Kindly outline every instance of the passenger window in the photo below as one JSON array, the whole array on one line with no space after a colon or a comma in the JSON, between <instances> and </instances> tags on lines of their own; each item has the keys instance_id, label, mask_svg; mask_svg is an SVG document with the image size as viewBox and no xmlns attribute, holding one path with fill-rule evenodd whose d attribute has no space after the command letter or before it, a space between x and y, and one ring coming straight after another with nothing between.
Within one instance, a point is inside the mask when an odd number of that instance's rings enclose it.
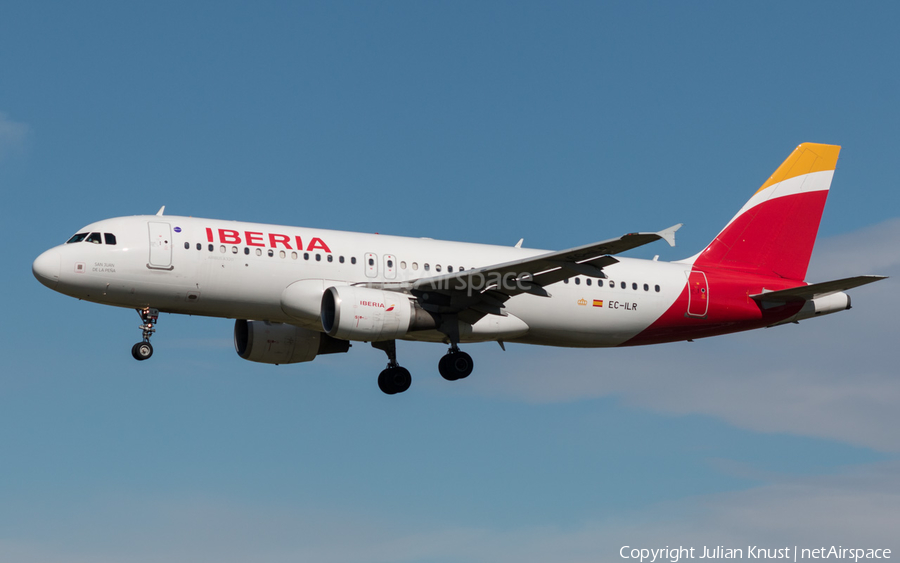
<instances>
[{"instance_id":1,"label":"passenger window","mask_svg":"<svg viewBox=\"0 0 900 563\"><path fill-rule=\"evenodd\" d=\"M430 269L430 265L427 263L425 263L423 267L423 268L425 271L429 271Z\"/></svg>"},{"instance_id":2,"label":"passenger window","mask_svg":"<svg viewBox=\"0 0 900 563\"><path fill-rule=\"evenodd\" d=\"M101 237L100 233L90 233L85 241L90 242L96 244L102 244Z\"/></svg>"},{"instance_id":3,"label":"passenger window","mask_svg":"<svg viewBox=\"0 0 900 563\"><path fill-rule=\"evenodd\" d=\"M388 268L392 268L393 266L393 261L389 259L388 258L387 263Z\"/></svg>"},{"instance_id":4,"label":"passenger window","mask_svg":"<svg viewBox=\"0 0 900 563\"><path fill-rule=\"evenodd\" d=\"M196 245L196 249L199 251L203 250L202 249L202 245L201 243L197 243Z\"/></svg>"},{"instance_id":5,"label":"passenger window","mask_svg":"<svg viewBox=\"0 0 900 563\"><path fill-rule=\"evenodd\" d=\"M357 261L355 257L351 257L351 264L356 264Z\"/></svg>"},{"instance_id":6,"label":"passenger window","mask_svg":"<svg viewBox=\"0 0 900 563\"><path fill-rule=\"evenodd\" d=\"M262 254L262 249L258 248L257 248L255 252L257 256L261 256Z\"/></svg>"},{"instance_id":7,"label":"passenger window","mask_svg":"<svg viewBox=\"0 0 900 563\"><path fill-rule=\"evenodd\" d=\"M412 270L416 271L417 269L418 271L418 266L417 262L413 262L412 265Z\"/></svg>"},{"instance_id":8,"label":"passenger window","mask_svg":"<svg viewBox=\"0 0 900 563\"><path fill-rule=\"evenodd\" d=\"M309 254L308 252L305 252L303 255L304 260L309 260L310 255Z\"/></svg>"},{"instance_id":9,"label":"passenger window","mask_svg":"<svg viewBox=\"0 0 900 563\"><path fill-rule=\"evenodd\" d=\"M220 248L220 253L225 253L226 251L226 247L223 245L221 245Z\"/></svg>"},{"instance_id":10,"label":"passenger window","mask_svg":"<svg viewBox=\"0 0 900 563\"><path fill-rule=\"evenodd\" d=\"M459 267L458 271L461 272L465 270L465 268L463 267Z\"/></svg>"},{"instance_id":11,"label":"passenger window","mask_svg":"<svg viewBox=\"0 0 900 563\"><path fill-rule=\"evenodd\" d=\"M208 246L208 250L209 252L213 252L214 250L214 246L213 244L209 244Z\"/></svg>"},{"instance_id":12,"label":"passenger window","mask_svg":"<svg viewBox=\"0 0 900 563\"><path fill-rule=\"evenodd\" d=\"M645 283L643 286L644 291L649 291L649 285Z\"/></svg>"},{"instance_id":13,"label":"passenger window","mask_svg":"<svg viewBox=\"0 0 900 563\"><path fill-rule=\"evenodd\" d=\"M626 289L626 282L620 282L620 285L621 289Z\"/></svg>"},{"instance_id":14,"label":"passenger window","mask_svg":"<svg viewBox=\"0 0 900 563\"><path fill-rule=\"evenodd\" d=\"M267 252L267 255L270 257L274 257L274 251L271 249L270 248Z\"/></svg>"},{"instance_id":15,"label":"passenger window","mask_svg":"<svg viewBox=\"0 0 900 563\"><path fill-rule=\"evenodd\" d=\"M190 247L190 243L186 242L184 244L184 248L187 249L191 248Z\"/></svg>"},{"instance_id":16,"label":"passenger window","mask_svg":"<svg viewBox=\"0 0 900 563\"><path fill-rule=\"evenodd\" d=\"M298 255L297 252L292 252L291 254L291 258L294 260L296 260L298 259Z\"/></svg>"},{"instance_id":17,"label":"passenger window","mask_svg":"<svg viewBox=\"0 0 900 563\"><path fill-rule=\"evenodd\" d=\"M401 261L400 264L400 268L405 270L407 267L407 265L405 261Z\"/></svg>"},{"instance_id":18,"label":"passenger window","mask_svg":"<svg viewBox=\"0 0 900 563\"><path fill-rule=\"evenodd\" d=\"M317 254L319 253L315 254L315 260L317 261L321 261L321 254Z\"/></svg>"},{"instance_id":19,"label":"passenger window","mask_svg":"<svg viewBox=\"0 0 900 563\"><path fill-rule=\"evenodd\" d=\"M368 261L368 265L370 266L374 266L375 263L373 258L369 258Z\"/></svg>"},{"instance_id":20,"label":"passenger window","mask_svg":"<svg viewBox=\"0 0 900 563\"><path fill-rule=\"evenodd\" d=\"M333 262L333 255L329 254L327 256L327 261L329 262Z\"/></svg>"},{"instance_id":21,"label":"passenger window","mask_svg":"<svg viewBox=\"0 0 900 563\"><path fill-rule=\"evenodd\" d=\"M612 289L616 288L615 287L615 282L613 281L609 281L609 287Z\"/></svg>"},{"instance_id":22,"label":"passenger window","mask_svg":"<svg viewBox=\"0 0 900 563\"><path fill-rule=\"evenodd\" d=\"M660 292L660 287L659 285L655 285L655 290L656 292Z\"/></svg>"},{"instance_id":23,"label":"passenger window","mask_svg":"<svg viewBox=\"0 0 900 563\"><path fill-rule=\"evenodd\" d=\"M566 278L563 280L565 284L568 284L569 282L569 278Z\"/></svg>"},{"instance_id":24,"label":"passenger window","mask_svg":"<svg viewBox=\"0 0 900 563\"><path fill-rule=\"evenodd\" d=\"M591 278L587 278L585 281L586 285L589 286L593 283L592 282Z\"/></svg>"},{"instance_id":25,"label":"passenger window","mask_svg":"<svg viewBox=\"0 0 900 563\"><path fill-rule=\"evenodd\" d=\"M116 245L116 238L114 234L110 233L104 233L105 244L110 245ZM190 243L185 243L188 244Z\"/></svg>"},{"instance_id":26,"label":"passenger window","mask_svg":"<svg viewBox=\"0 0 900 563\"><path fill-rule=\"evenodd\" d=\"M75 243L83 241L88 235L88 233L80 233L73 236L68 240L66 244L73 243Z\"/></svg>"},{"instance_id":27,"label":"passenger window","mask_svg":"<svg viewBox=\"0 0 900 563\"><path fill-rule=\"evenodd\" d=\"M636 283L632 283L632 286L633 290L637 290L638 288L638 284Z\"/></svg>"},{"instance_id":28,"label":"passenger window","mask_svg":"<svg viewBox=\"0 0 900 563\"><path fill-rule=\"evenodd\" d=\"M245 255L249 255L250 253L250 248L248 247L244 247L244 253Z\"/></svg>"},{"instance_id":29,"label":"passenger window","mask_svg":"<svg viewBox=\"0 0 900 563\"><path fill-rule=\"evenodd\" d=\"M452 266L448 266L447 269L448 272L451 273L453 272L453 268Z\"/></svg>"},{"instance_id":30,"label":"passenger window","mask_svg":"<svg viewBox=\"0 0 900 563\"><path fill-rule=\"evenodd\" d=\"M233 254L237 254L238 252L239 251L237 246L233 246L232 248L232 252Z\"/></svg>"},{"instance_id":31,"label":"passenger window","mask_svg":"<svg viewBox=\"0 0 900 563\"><path fill-rule=\"evenodd\" d=\"M580 282L580 278L576 277L574 280L574 282L576 285L580 285L581 281Z\"/></svg>"},{"instance_id":32,"label":"passenger window","mask_svg":"<svg viewBox=\"0 0 900 563\"><path fill-rule=\"evenodd\" d=\"M435 271L437 272L441 272L441 265L439 264L435 266Z\"/></svg>"},{"instance_id":33,"label":"passenger window","mask_svg":"<svg viewBox=\"0 0 900 563\"><path fill-rule=\"evenodd\" d=\"M283 259L286 257L286 252L283 250L282 249L279 253L279 257Z\"/></svg>"},{"instance_id":34,"label":"passenger window","mask_svg":"<svg viewBox=\"0 0 900 563\"><path fill-rule=\"evenodd\" d=\"M604 283L602 279L598 279L597 282L598 287L603 287Z\"/></svg>"},{"instance_id":35,"label":"passenger window","mask_svg":"<svg viewBox=\"0 0 900 563\"><path fill-rule=\"evenodd\" d=\"M339 259L339 263L343 264L344 262L345 264L345 258L344 256L340 256Z\"/></svg>"}]
</instances>

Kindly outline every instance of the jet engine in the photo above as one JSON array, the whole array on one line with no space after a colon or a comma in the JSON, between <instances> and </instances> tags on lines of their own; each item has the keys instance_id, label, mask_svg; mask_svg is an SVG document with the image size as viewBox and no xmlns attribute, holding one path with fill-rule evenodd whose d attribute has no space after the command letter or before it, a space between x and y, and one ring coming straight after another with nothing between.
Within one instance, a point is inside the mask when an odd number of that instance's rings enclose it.
<instances>
[{"instance_id":1,"label":"jet engine","mask_svg":"<svg viewBox=\"0 0 900 563\"><path fill-rule=\"evenodd\" d=\"M416 304L405 294L362 287L350 286L329 287L323 294L321 312L322 327L330 336L344 340L380 341L396 339L404 336L410 331L431 329L437 326L435 318Z\"/></svg>"},{"instance_id":2,"label":"jet engine","mask_svg":"<svg viewBox=\"0 0 900 563\"><path fill-rule=\"evenodd\" d=\"M288 324L259 321L235 320L234 341L236 351L241 358L251 361L272 364L285 364L311 361L319 354L342 353L348 351L350 345L349 341L336 339L317 331L311 330Z\"/></svg>"}]
</instances>

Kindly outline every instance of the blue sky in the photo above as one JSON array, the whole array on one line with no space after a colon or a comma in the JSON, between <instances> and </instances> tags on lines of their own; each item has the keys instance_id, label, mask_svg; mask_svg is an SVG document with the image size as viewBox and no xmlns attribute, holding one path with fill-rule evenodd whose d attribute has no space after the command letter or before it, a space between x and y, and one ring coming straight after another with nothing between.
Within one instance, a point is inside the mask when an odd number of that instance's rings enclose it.
<instances>
[{"instance_id":1,"label":"blue sky","mask_svg":"<svg viewBox=\"0 0 900 563\"><path fill-rule=\"evenodd\" d=\"M134 312L78 302L45 289L31 276L30 261L89 222L113 216L153 213L164 204L168 213L448 239L559 249L684 221L675 250L659 243L631 254L678 260L702 248L799 142L840 143L841 155L808 279L815 281L865 273L900 276L900 204L894 167L899 142L898 6L886 3L258 3L5 3L0 7L0 218L10 227L0 375L0 560L17 562L274 561L367 562L614 561L621 545L851 545L900 549L896 536L900 502L900 384L896 376L897 278L854 291L852 311L787 327L687 343L626 350L563 350L519 346L471 345L477 372L464 382L449 385L435 373L442 345L399 343L400 357L416 378L408 394L386 398L374 385L384 354L359 343L349 353L295 366L262 366L243 361L232 351L231 322L163 315L152 361L137 364L129 355L140 324Z\"/></svg>"}]
</instances>

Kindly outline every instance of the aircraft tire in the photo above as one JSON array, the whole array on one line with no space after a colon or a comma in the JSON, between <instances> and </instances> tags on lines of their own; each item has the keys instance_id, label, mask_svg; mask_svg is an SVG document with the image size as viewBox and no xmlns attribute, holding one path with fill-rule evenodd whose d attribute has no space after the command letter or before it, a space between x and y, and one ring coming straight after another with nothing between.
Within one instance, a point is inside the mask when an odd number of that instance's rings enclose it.
<instances>
[{"instance_id":1,"label":"aircraft tire","mask_svg":"<svg viewBox=\"0 0 900 563\"><path fill-rule=\"evenodd\" d=\"M452 365L457 375L457 379L463 379L467 377L472 373L474 366L473 361L470 355L461 351L459 351L454 354L451 354L452 360Z\"/></svg>"},{"instance_id":2,"label":"aircraft tire","mask_svg":"<svg viewBox=\"0 0 900 563\"><path fill-rule=\"evenodd\" d=\"M141 361L148 359L152 356L153 350L152 345L148 342L140 342L135 344L132 348L132 355L136 360Z\"/></svg>"},{"instance_id":3,"label":"aircraft tire","mask_svg":"<svg viewBox=\"0 0 900 563\"><path fill-rule=\"evenodd\" d=\"M450 364L450 359L451 355L448 353L442 357L439 361L438 367L440 375L447 381L455 381L457 378L455 373Z\"/></svg>"},{"instance_id":4,"label":"aircraft tire","mask_svg":"<svg viewBox=\"0 0 900 563\"><path fill-rule=\"evenodd\" d=\"M473 361L470 355L461 351L454 351L443 356L439 362L439 371L442 377L449 381L453 381L466 378L472 373L474 366Z\"/></svg>"},{"instance_id":5,"label":"aircraft tire","mask_svg":"<svg viewBox=\"0 0 900 563\"><path fill-rule=\"evenodd\" d=\"M391 395L404 392L411 386L411 374L407 369L397 365L396 367L388 368L382 371L378 378L378 383L380 390L386 394Z\"/></svg>"}]
</instances>

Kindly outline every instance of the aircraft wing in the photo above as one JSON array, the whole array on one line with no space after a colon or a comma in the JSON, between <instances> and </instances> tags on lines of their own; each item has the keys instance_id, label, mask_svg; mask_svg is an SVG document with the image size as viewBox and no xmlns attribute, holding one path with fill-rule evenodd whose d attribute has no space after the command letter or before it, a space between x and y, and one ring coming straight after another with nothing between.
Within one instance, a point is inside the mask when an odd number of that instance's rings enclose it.
<instances>
[{"instance_id":1,"label":"aircraft wing","mask_svg":"<svg viewBox=\"0 0 900 563\"><path fill-rule=\"evenodd\" d=\"M878 281L886 278L887 276L867 275L853 277L813 284L784 290L767 292L751 295L754 300L775 303L782 303L811 300Z\"/></svg>"},{"instance_id":2,"label":"aircraft wing","mask_svg":"<svg viewBox=\"0 0 900 563\"><path fill-rule=\"evenodd\" d=\"M551 296L543 287L577 275L604 278L603 268L619 261L613 255L662 239L674 247L674 234L683 225L679 224L655 233L645 232L630 233L617 238L504 263L403 282L380 284L383 289L408 291L417 297L424 309L434 313L459 314L459 319L472 324L487 314L505 315L503 303L511 297L523 293L547 297Z\"/></svg>"}]
</instances>

